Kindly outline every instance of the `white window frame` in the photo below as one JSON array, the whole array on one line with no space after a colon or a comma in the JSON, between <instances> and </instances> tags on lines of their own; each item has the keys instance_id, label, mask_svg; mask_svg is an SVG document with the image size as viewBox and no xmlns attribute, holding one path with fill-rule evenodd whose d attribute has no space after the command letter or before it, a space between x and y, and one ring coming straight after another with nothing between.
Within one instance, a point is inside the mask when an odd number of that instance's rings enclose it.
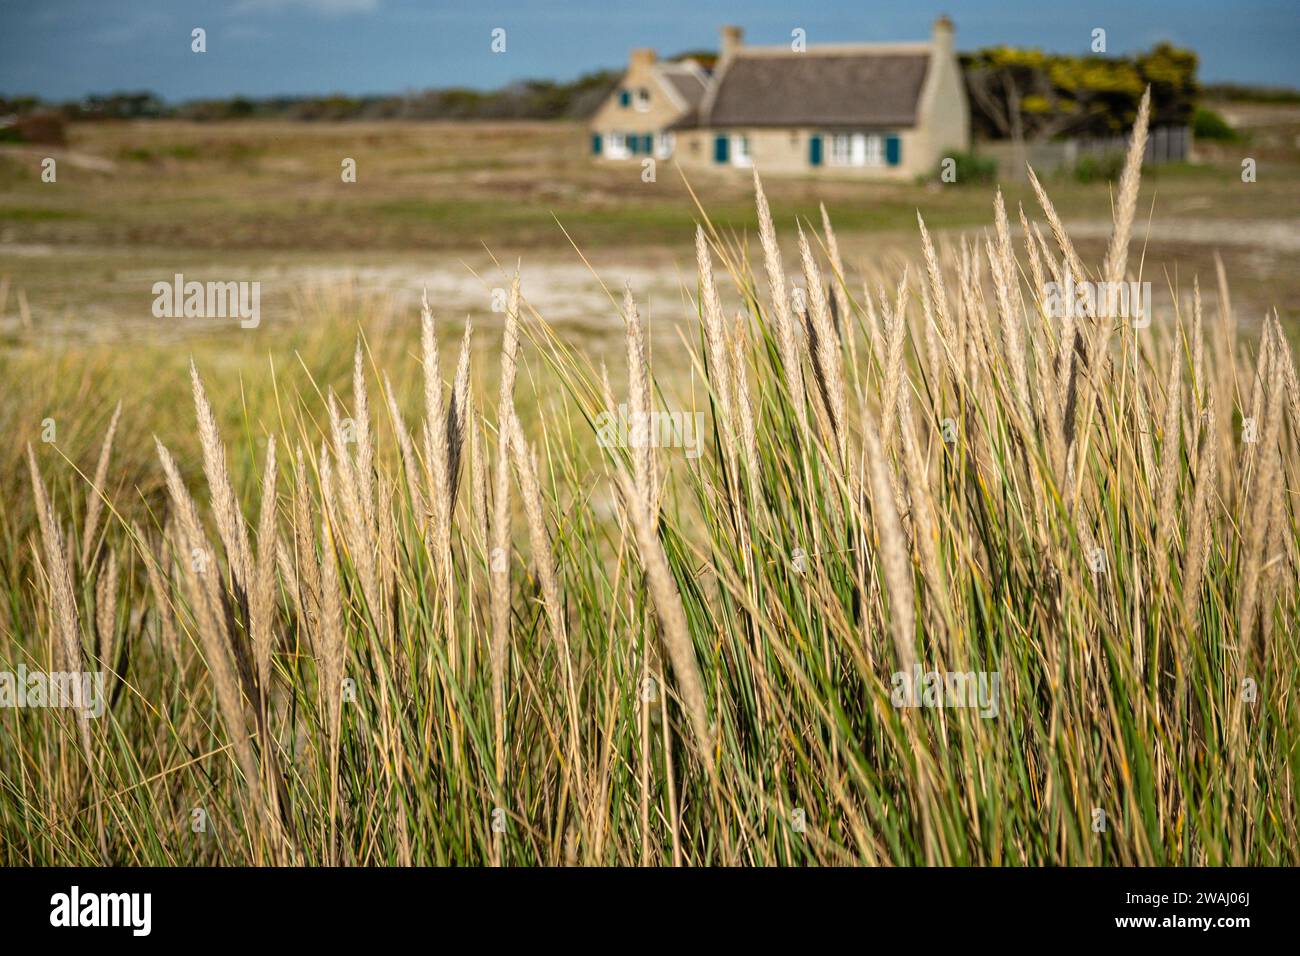
<instances>
[{"instance_id":1,"label":"white window frame","mask_svg":"<svg viewBox=\"0 0 1300 956\"><path fill-rule=\"evenodd\" d=\"M828 164L834 166L851 166L851 154L852 138L850 133L833 133L830 137L830 145L827 155Z\"/></svg>"},{"instance_id":2,"label":"white window frame","mask_svg":"<svg viewBox=\"0 0 1300 956\"><path fill-rule=\"evenodd\" d=\"M648 89L644 87L639 87L632 91L632 102L635 109L639 112L648 112L650 108L650 95Z\"/></svg>"},{"instance_id":3,"label":"white window frame","mask_svg":"<svg viewBox=\"0 0 1300 956\"><path fill-rule=\"evenodd\" d=\"M753 163L749 137L743 134L732 134L730 138L729 151L730 161L733 166L745 168L752 167Z\"/></svg>"},{"instance_id":4,"label":"white window frame","mask_svg":"<svg viewBox=\"0 0 1300 956\"><path fill-rule=\"evenodd\" d=\"M876 133L865 134L863 149L863 165L869 167L877 167L884 166L886 161L885 154L885 139L883 134Z\"/></svg>"},{"instance_id":5,"label":"white window frame","mask_svg":"<svg viewBox=\"0 0 1300 956\"><path fill-rule=\"evenodd\" d=\"M611 131L606 134L606 147L603 155L610 159L626 159L630 154L627 142L627 134L619 131Z\"/></svg>"},{"instance_id":6,"label":"white window frame","mask_svg":"<svg viewBox=\"0 0 1300 956\"><path fill-rule=\"evenodd\" d=\"M885 165L885 150L883 134L875 133L853 132L831 134L827 158L829 165L840 167L877 167Z\"/></svg>"},{"instance_id":7,"label":"white window frame","mask_svg":"<svg viewBox=\"0 0 1300 956\"><path fill-rule=\"evenodd\" d=\"M664 159L669 158L672 154L675 148L675 133L671 131L664 131L657 134L655 138L655 154L657 158Z\"/></svg>"}]
</instances>

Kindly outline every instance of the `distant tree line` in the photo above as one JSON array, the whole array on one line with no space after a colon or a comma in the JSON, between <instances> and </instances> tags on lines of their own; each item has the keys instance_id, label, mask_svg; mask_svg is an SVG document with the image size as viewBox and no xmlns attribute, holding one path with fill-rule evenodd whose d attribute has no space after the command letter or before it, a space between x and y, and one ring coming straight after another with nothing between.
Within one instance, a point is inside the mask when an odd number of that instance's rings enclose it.
<instances>
[{"instance_id":1,"label":"distant tree line","mask_svg":"<svg viewBox=\"0 0 1300 956\"><path fill-rule=\"evenodd\" d=\"M1275 104L1300 104L1300 90L1282 87L1256 86L1230 83L1206 84L1202 89L1204 99L1237 102Z\"/></svg>"},{"instance_id":2,"label":"distant tree line","mask_svg":"<svg viewBox=\"0 0 1300 956\"><path fill-rule=\"evenodd\" d=\"M1035 142L1062 136L1112 136L1132 126L1143 91L1151 86L1152 126L1188 124L1193 114L1200 91L1196 80L1197 54L1163 42L1146 52L1124 57L1051 54L1033 49L991 47L960 55L971 106L972 131L977 137Z\"/></svg>"},{"instance_id":3,"label":"distant tree line","mask_svg":"<svg viewBox=\"0 0 1300 956\"><path fill-rule=\"evenodd\" d=\"M384 95L353 96L340 94L322 96L230 97L169 104L151 92L126 92L89 96L81 100L54 104L31 97L0 98L0 116L52 112L70 121L175 118L203 121L257 118L300 120L463 119L579 119L590 115L617 84L622 72L605 70L587 74L567 83L539 80L518 81L495 91L453 88Z\"/></svg>"},{"instance_id":4,"label":"distant tree line","mask_svg":"<svg viewBox=\"0 0 1300 956\"><path fill-rule=\"evenodd\" d=\"M1033 49L989 47L960 55L970 102L973 132L980 138L1040 141L1060 136L1107 136L1122 132L1132 124L1143 89L1152 86L1152 125L1185 125L1192 120L1201 91L1196 81L1197 55L1164 42L1143 53L1123 57L1052 54ZM121 92L62 103L46 103L34 97L0 97L0 118L41 113L76 121L167 118L207 121L256 118L324 121L402 119L462 119L511 120L583 119L591 115L618 84L622 70L600 70L566 83L543 80L523 80L494 91L452 88L383 95L354 96L339 94L320 96L233 97L169 104L151 92ZM1300 91L1223 84L1205 90L1221 98L1267 102L1300 101ZM709 69L717 58L709 51L693 51L689 54Z\"/></svg>"}]
</instances>

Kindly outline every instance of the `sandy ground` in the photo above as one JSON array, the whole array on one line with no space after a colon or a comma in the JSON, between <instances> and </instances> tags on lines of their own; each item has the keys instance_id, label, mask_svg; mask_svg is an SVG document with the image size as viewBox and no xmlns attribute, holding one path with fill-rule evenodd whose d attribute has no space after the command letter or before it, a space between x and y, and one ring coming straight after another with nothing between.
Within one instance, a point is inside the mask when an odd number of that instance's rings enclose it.
<instances>
[{"instance_id":1,"label":"sandy ground","mask_svg":"<svg viewBox=\"0 0 1300 956\"><path fill-rule=\"evenodd\" d=\"M106 341L139 336L157 339L207 331L213 323L200 319L157 319L152 313L154 283L180 272L188 280L255 281L261 283L261 322L267 327L309 316L332 301L361 302L369 309L417 312L423 290L440 318L491 320L494 301L509 284L509 267L481 251L458 255L337 254L318 252L252 258L243 255L68 247L0 245L0 274L13 276L8 303L0 320L0 334ZM618 326L617 312L610 296L620 301L624 284L630 284L649 315L681 311L685 258L664 250L638 250L634 262L599 258L589 267L572 251L532 252L520 264L524 291L529 304L557 328L597 334ZM18 300L18 282L58 276L66 290L46 290L24 308ZM97 292L92 300L78 300L75 276L92 273Z\"/></svg>"},{"instance_id":2,"label":"sandy ground","mask_svg":"<svg viewBox=\"0 0 1300 956\"><path fill-rule=\"evenodd\" d=\"M494 291L498 302L514 262L497 262L483 249L457 254L332 253L323 251L267 254L6 244L0 243L0 276L11 276L9 289L0 289L0 335L105 342L138 337L159 340L212 330L212 320L154 318L152 284L181 272L186 278L260 281L262 322L268 327L306 317L342 298L367 308L416 315L424 288L438 316L461 321L467 314L479 325L495 323ZM569 246L531 251L520 262L526 299L551 325L577 337L604 336L620 329L615 301L628 283L652 323L671 326L692 316L688 295L694 289L694 259L689 249L640 248L621 256L617 252L591 257L590 266ZM1190 218L1139 223L1132 255L1145 256L1144 275L1166 300L1169 283L1189 286L1192 272L1200 275L1203 287L1213 287L1215 251L1224 256L1236 300L1247 315L1277 306L1286 315L1291 298L1277 284L1300 250L1300 219L1234 223ZM915 235L846 235L841 244L851 273L899 253L915 258L920 248ZM1066 223L1088 262L1100 255L1110 234L1110 224L1099 220ZM96 291L86 298L78 276ZM42 290L28 299L27 287Z\"/></svg>"}]
</instances>

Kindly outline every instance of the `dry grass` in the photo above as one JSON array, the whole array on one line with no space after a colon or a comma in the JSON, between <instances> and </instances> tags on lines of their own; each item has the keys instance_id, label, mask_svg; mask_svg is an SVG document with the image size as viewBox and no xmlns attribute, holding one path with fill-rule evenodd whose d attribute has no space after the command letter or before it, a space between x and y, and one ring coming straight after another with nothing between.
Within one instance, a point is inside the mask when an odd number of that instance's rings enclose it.
<instances>
[{"instance_id":1,"label":"dry grass","mask_svg":"<svg viewBox=\"0 0 1300 956\"><path fill-rule=\"evenodd\" d=\"M206 494L201 510L174 455L157 444L166 493L143 516L111 473L113 446L144 425L114 413L91 481L55 480L85 507L59 506L30 455L37 526L6 531L4 659L47 668L113 665L117 687L101 720L59 720L56 711L6 712L0 723L0 854L6 863L671 864L1203 864L1300 862L1296 790L1300 431L1295 365L1275 321L1254 356L1239 343L1224 278L1215 319L1167 311L1146 330L1091 315L1064 321L1047 310L1046 280L1126 277L1139 186L1141 123L1116 204L1115 234L1101 270L1086 267L1036 179L1055 253L1021 210L1026 260L1018 259L1000 195L988 241L937 247L922 224L919 267L901 262L851 285L828 217L799 233L806 311L793 309L768 204L757 187L766 297L748 266L750 251L703 216L697 238L699 336L693 357L711 426L702 457L687 462L634 426L630 447L596 447L595 419L615 405L609 381L555 335L515 282L509 295L495 415L489 413L467 335L447 385L431 305L421 322L422 416L418 441L386 376L379 418L371 414L366 342L351 355L352 396L274 397L249 417L268 439L230 456L197 366L191 377ZM898 708L891 685L927 671L999 674L998 715L985 719L974 708ZM671 411L654 378L644 322L629 289L623 300L631 412ZM516 412L517 370L529 360L530 404L543 410L538 422ZM257 499L254 539L239 491ZM204 834L188 828L195 807L213 822ZM1254 417L1257 441L1240 441L1241 417ZM515 538L515 491L528 534Z\"/></svg>"}]
</instances>

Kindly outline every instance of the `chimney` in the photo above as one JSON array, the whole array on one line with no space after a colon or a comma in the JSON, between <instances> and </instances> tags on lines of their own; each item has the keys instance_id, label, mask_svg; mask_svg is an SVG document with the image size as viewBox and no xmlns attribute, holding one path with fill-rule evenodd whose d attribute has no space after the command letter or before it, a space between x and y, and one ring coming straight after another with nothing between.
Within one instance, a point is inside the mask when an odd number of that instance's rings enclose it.
<instances>
[{"instance_id":1,"label":"chimney","mask_svg":"<svg viewBox=\"0 0 1300 956\"><path fill-rule=\"evenodd\" d=\"M941 14L934 22L932 30L932 42L936 49L949 54L954 53L954 38L955 30L953 22L946 14Z\"/></svg>"},{"instance_id":2,"label":"chimney","mask_svg":"<svg viewBox=\"0 0 1300 956\"><path fill-rule=\"evenodd\" d=\"M739 51L743 41L743 30L740 26L728 25L721 28L721 37L719 55L720 60L726 60Z\"/></svg>"},{"instance_id":3,"label":"chimney","mask_svg":"<svg viewBox=\"0 0 1300 956\"><path fill-rule=\"evenodd\" d=\"M648 68L654 66L657 60L657 54L655 50L651 48L638 48L631 50L629 58L629 69L632 70L639 68Z\"/></svg>"}]
</instances>

